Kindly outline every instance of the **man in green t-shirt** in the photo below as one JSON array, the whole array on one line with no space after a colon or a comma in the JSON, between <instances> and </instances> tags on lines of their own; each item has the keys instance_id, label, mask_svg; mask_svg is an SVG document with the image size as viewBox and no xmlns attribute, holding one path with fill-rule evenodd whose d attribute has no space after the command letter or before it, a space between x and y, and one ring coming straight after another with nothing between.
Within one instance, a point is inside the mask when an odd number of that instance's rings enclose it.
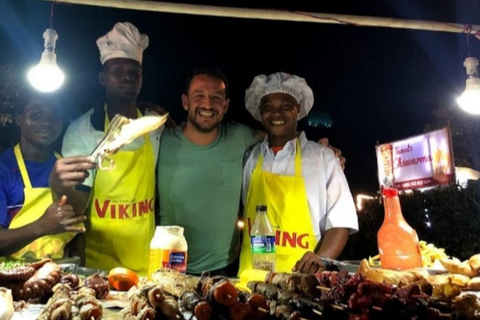
<instances>
[{"instance_id":1,"label":"man in green t-shirt","mask_svg":"<svg viewBox=\"0 0 480 320\"><path fill-rule=\"evenodd\" d=\"M159 193L160 225L179 225L185 228L185 235L188 244L187 273L198 274L204 271L213 271L220 274L235 275L237 271L239 250L239 233L237 222L241 192L243 155L246 149L261 139L261 134L241 124L221 122L229 107L228 83L226 77L217 69L196 69L189 78L182 99L183 108L188 112L187 122L170 129L166 129L162 135L157 168L157 178Z\"/></svg>"}]
</instances>

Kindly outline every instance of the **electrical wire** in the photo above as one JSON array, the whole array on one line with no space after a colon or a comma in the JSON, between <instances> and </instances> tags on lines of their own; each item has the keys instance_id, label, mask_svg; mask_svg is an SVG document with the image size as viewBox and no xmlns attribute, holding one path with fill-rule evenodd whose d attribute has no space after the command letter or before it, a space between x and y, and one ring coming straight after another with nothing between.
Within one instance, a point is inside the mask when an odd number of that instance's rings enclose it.
<instances>
[{"instance_id":1,"label":"electrical wire","mask_svg":"<svg viewBox=\"0 0 480 320\"><path fill-rule=\"evenodd\" d=\"M55 0L53 1L52 1L50 13L50 29L53 29L53 21L54 9L54 5L55 5L57 1Z\"/></svg>"},{"instance_id":2,"label":"electrical wire","mask_svg":"<svg viewBox=\"0 0 480 320\"><path fill-rule=\"evenodd\" d=\"M469 38L472 31L472 26L469 24L466 29L466 39L467 53L467 57L470 57L470 53Z\"/></svg>"}]
</instances>

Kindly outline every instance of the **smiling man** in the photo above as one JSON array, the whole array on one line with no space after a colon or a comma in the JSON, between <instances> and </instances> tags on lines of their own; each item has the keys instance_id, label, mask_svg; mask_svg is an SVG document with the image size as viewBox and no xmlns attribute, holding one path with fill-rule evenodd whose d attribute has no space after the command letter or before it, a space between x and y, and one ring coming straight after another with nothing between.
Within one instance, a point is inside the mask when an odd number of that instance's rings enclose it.
<instances>
[{"instance_id":1,"label":"smiling man","mask_svg":"<svg viewBox=\"0 0 480 320\"><path fill-rule=\"evenodd\" d=\"M297 137L297 121L306 116L313 106L313 92L302 77L279 72L268 76L262 75L255 77L251 85L246 91L246 108L256 120L261 121L267 134L263 142L257 143L249 153L243 171L243 187L242 194L245 210L244 215L246 219L240 259L240 273L246 269L252 268L250 237L249 230L256 216L255 207L259 204L267 204L267 215L276 233L276 272L289 272L293 270L305 273L315 273L323 267L320 257L336 258L340 255L348 239L349 234L358 231L358 222L353 200L343 171L332 150L315 142L307 140L303 132Z\"/></svg>"},{"instance_id":2,"label":"smiling man","mask_svg":"<svg viewBox=\"0 0 480 320\"><path fill-rule=\"evenodd\" d=\"M218 69L202 68L194 70L188 79L181 99L183 108L187 111L187 122L172 129L166 129L162 135L157 173L157 179L159 187L160 211L160 224L165 225L179 225L184 227L188 246L187 273L198 274L207 271L218 274L235 275L238 268L239 240L239 232L236 224L240 203L243 155L245 150L259 140L258 132L238 123L222 121L230 103L227 78Z\"/></svg>"},{"instance_id":3,"label":"smiling man","mask_svg":"<svg viewBox=\"0 0 480 320\"><path fill-rule=\"evenodd\" d=\"M20 142L15 147L5 150L0 156L0 256L18 259L26 256L39 259L46 256L57 259L72 255L82 255L83 250L81 238L76 238L80 242L71 242L76 233L85 231L84 225L77 225L85 220L83 213L85 206L74 187L82 183L88 175L88 170L97 166L85 157L62 158L52 150L52 145L62 132L64 122L62 112L63 105L56 94L35 93L25 89L16 108L16 122L20 127Z\"/></svg>"},{"instance_id":4,"label":"smiling man","mask_svg":"<svg viewBox=\"0 0 480 320\"><path fill-rule=\"evenodd\" d=\"M155 190L155 167L158 151L161 128L136 139L110 157L116 164L111 171L96 170L82 185L83 189L91 194L87 214L86 248L86 267L108 270L117 267L122 266L143 274L147 274L149 245L155 228L154 206ZM142 86L142 73L143 51L148 47L149 39L147 35L143 34L130 22L115 23L112 30L97 40L102 68L99 74L99 82L104 87L106 99L73 122L65 134L62 151L66 155L90 154L108 130L112 118L118 114L134 119L144 116L138 108L137 99Z\"/></svg>"}]
</instances>

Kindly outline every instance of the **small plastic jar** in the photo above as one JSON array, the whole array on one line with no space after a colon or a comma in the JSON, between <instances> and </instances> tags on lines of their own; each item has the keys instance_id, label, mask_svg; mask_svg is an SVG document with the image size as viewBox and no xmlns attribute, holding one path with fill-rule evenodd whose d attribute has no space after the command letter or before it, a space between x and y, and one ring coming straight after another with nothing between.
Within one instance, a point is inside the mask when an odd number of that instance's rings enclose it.
<instances>
[{"instance_id":1,"label":"small plastic jar","mask_svg":"<svg viewBox=\"0 0 480 320\"><path fill-rule=\"evenodd\" d=\"M151 241L150 245L148 274L149 279L153 273L162 267L172 269L186 274L187 258L187 250L188 248L186 240L183 234L184 228L179 226L157 226L154 236Z\"/></svg>"}]
</instances>

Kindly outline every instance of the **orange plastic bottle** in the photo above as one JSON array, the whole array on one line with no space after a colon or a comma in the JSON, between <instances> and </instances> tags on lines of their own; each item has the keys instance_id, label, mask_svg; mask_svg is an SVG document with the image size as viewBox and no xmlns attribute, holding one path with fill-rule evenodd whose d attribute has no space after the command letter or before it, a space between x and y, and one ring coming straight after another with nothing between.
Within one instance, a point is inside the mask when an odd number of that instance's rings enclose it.
<instances>
[{"instance_id":1,"label":"orange plastic bottle","mask_svg":"<svg viewBox=\"0 0 480 320\"><path fill-rule=\"evenodd\" d=\"M384 221L377 235L378 246L382 268L402 270L419 267L422 267L422 261L420 252L418 236L416 232L405 220L402 214L397 190L393 188L385 188L383 191L385 216Z\"/></svg>"}]
</instances>

